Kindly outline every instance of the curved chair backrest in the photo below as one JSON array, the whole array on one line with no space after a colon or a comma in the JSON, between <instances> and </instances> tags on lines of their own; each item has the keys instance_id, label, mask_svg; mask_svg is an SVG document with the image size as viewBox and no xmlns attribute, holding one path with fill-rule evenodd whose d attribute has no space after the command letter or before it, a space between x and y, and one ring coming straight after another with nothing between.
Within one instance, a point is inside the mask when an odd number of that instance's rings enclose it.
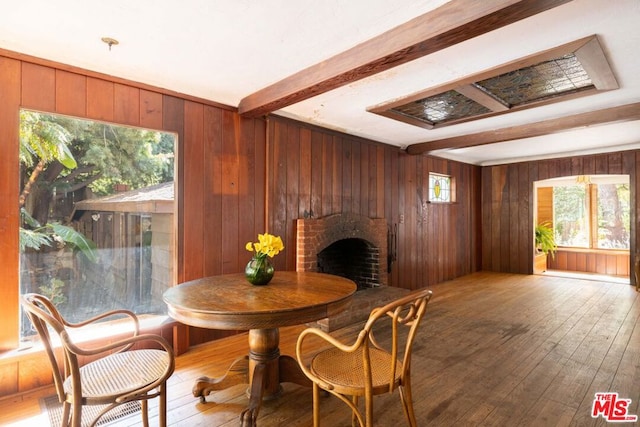
<instances>
[{"instance_id":1,"label":"curved chair backrest","mask_svg":"<svg viewBox=\"0 0 640 427\"><path fill-rule=\"evenodd\" d=\"M41 340L44 347L52 368L55 387L60 401L64 401L65 395L63 385L66 378L73 374L79 375L79 367L77 357L75 354L67 350L64 341L68 339L65 327L66 323L58 311L49 299L41 295L35 294L25 294L20 296L22 306L30 320L34 326ZM62 344L62 354L56 354L50 332L51 329L60 340Z\"/></svg>"},{"instance_id":2,"label":"curved chair backrest","mask_svg":"<svg viewBox=\"0 0 640 427\"><path fill-rule=\"evenodd\" d=\"M383 349L391 354L391 366L389 372L389 392L393 391L398 385L395 380L398 376L398 358L401 353L402 359L400 377L403 382L410 371L412 349L418 327L425 313L429 301L432 295L432 291L425 289L406 295L372 311L361 333L362 343L368 349L369 342L379 349ZM392 331L390 344L383 346L374 338L374 326L386 317L390 318ZM405 335L402 331L401 326L408 328ZM368 352L364 351L364 357L369 358ZM365 376L371 376L371 372L365 372ZM365 361L365 367L371 365Z\"/></svg>"}]
</instances>

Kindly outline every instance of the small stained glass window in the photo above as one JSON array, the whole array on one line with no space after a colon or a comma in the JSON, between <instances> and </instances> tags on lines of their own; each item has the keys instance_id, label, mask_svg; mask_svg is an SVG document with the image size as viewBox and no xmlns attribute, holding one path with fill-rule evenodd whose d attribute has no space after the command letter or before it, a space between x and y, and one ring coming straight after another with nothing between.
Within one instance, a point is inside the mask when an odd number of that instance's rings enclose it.
<instances>
[{"instance_id":1,"label":"small stained glass window","mask_svg":"<svg viewBox=\"0 0 640 427\"><path fill-rule=\"evenodd\" d=\"M451 186L451 178L450 176L433 173L429 173L429 201L431 202L448 203L452 201Z\"/></svg>"}]
</instances>

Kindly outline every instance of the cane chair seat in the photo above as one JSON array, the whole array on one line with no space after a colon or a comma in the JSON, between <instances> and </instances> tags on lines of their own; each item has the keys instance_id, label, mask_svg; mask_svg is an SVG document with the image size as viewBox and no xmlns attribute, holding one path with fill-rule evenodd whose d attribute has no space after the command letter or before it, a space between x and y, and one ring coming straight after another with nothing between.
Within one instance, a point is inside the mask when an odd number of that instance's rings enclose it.
<instances>
[{"instance_id":1,"label":"cane chair seat","mask_svg":"<svg viewBox=\"0 0 640 427\"><path fill-rule=\"evenodd\" d=\"M334 390L339 393L353 393L353 395L364 395L367 380L363 374L365 367L364 367L362 351L346 353L336 348L332 348L318 354L311 362L311 372L320 379L332 385ZM385 393L389 390L389 380L392 375L395 387L399 384L402 372L402 362L398 361L396 372L392 371L391 354L376 348L370 348L372 391L374 395Z\"/></svg>"},{"instance_id":2,"label":"cane chair seat","mask_svg":"<svg viewBox=\"0 0 640 427\"><path fill-rule=\"evenodd\" d=\"M90 363L80 368L81 385L83 398L90 404L100 404L109 403L113 400L113 396L125 395L149 385L162 375L169 363L167 352L161 350L149 349L114 354ZM64 389L67 394L73 395L73 382L71 376L64 381Z\"/></svg>"},{"instance_id":3,"label":"cane chair seat","mask_svg":"<svg viewBox=\"0 0 640 427\"><path fill-rule=\"evenodd\" d=\"M71 323L65 320L51 301L43 295L28 293L20 296L21 304L41 339L51 366L58 400L63 404L61 426L79 427L83 425L95 426L106 413L120 405L134 401L140 401L143 426L148 426L148 400L159 397L158 424L162 427L166 426L167 381L174 371L175 363L173 350L165 339L157 335L139 334L139 320L133 312L126 310L111 310L79 323ZM100 346L83 346L73 341L71 332L112 316L128 318L133 326L131 336ZM87 405L104 405L92 420L84 419L82 408ZM55 348L52 333L60 340L60 349ZM133 345L150 348L132 349ZM80 360L91 360L82 366Z\"/></svg>"},{"instance_id":4,"label":"cane chair seat","mask_svg":"<svg viewBox=\"0 0 640 427\"><path fill-rule=\"evenodd\" d=\"M398 388L406 419L409 425L413 427L417 425L412 403L410 370L412 349L418 327L425 313L428 302L433 293L425 289L408 294L372 311L367 321L353 344L345 344L318 328L308 328L301 332L297 340L296 351L297 360L302 371L313 382L313 423L315 427L320 425L319 393L321 389L338 398L352 409L352 425L356 424L367 427L373 426L373 396L392 392ZM310 335L322 339L330 346L311 357L305 354L304 343ZM373 331L387 331L384 341L376 339ZM358 399L363 395L365 402L364 417L358 405Z\"/></svg>"}]
</instances>

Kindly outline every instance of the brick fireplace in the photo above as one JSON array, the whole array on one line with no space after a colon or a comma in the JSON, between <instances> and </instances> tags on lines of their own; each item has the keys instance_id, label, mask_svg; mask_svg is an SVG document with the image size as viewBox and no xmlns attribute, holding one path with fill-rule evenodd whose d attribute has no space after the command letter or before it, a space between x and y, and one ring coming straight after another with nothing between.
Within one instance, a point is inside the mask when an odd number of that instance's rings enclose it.
<instances>
[{"instance_id":1,"label":"brick fireplace","mask_svg":"<svg viewBox=\"0 0 640 427\"><path fill-rule=\"evenodd\" d=\"M349 278L358 284L359 289L369 288L387 284L387 224L385 219L374 219L364 216L346 213L333 215L316 219L297 219L297 244L296 267L297 271L310 271L330 273Z\"/></svg>"}]
</instances>

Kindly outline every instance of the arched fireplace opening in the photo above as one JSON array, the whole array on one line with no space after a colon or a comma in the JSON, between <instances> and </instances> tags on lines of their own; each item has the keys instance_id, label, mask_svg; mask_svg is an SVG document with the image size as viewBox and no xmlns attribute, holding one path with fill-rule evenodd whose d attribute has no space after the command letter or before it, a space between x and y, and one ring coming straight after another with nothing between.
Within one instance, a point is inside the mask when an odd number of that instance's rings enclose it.
<instances>
[{"instance_id":1,"label":"arched fireplace opening","mask_svg":"<svg viewBox=\"0 0 640 427\"><path fill-rule=\"evenodd\" d=\"M380 282L378 271L379 267L379 250L372 244L363 239L355 238L348 238L334 242L317 254L318 271L325 273L332 274L347 278L354 281L360 290L361 289L379 286Z\"/></svg>"}]
</instances>

